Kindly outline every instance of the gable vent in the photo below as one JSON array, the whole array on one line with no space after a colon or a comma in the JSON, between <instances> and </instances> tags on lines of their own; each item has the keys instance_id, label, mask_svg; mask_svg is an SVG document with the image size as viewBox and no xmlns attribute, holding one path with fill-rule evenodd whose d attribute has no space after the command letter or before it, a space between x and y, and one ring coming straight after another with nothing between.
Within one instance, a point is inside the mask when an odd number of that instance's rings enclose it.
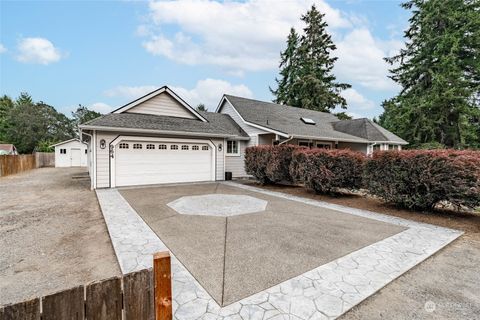
<instances>
[{"instance_id":1,"label":"gable vent","mask_svg":"<svg viewBox=\"0 0 480 320\"><path fill-rule=\"evenodd\" d=\"M315 125L316 124L314 120L310 118L301 117L300 119L306 124L313 125Z\"/></svg>"}]
</instances>

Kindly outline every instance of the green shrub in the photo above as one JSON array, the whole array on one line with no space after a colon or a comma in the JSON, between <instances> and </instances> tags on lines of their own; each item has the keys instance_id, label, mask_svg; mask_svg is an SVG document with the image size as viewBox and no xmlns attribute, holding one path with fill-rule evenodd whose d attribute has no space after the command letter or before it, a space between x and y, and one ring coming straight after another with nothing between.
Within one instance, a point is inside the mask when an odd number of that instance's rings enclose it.
<instances>
[{"instance_id":1,"label":"green shrub","mask_svg":"<svg viewBox=\"0 0 480 320\"><path fill-rule=\"evenodd\" d=\"M436 150L410 150L406 151L393 151L375 152L372 158L366 163L364 177L365 184L370 193L398 206L405 207L410 209L429 210L441 201L447 201L458 207L463 206L473 208L480 205L480 152L470 151Z\"/></svg>"}]
</instances>

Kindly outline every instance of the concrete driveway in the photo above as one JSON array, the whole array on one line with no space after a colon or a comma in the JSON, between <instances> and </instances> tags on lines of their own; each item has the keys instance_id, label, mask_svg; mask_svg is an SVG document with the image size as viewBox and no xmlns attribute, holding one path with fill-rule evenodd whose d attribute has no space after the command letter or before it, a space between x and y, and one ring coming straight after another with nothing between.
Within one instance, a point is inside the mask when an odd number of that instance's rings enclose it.
<instances>
[{"instance_id":1,"label":"concrete driveway","mask_svg":"<svg viewBox=\"0 0 480 320\"><path fill-rule=\"evenodd\" d=\"M405 230L399 226L334 211L263 194L253 192L222 184L201 184L164 187L120 190L121 194L175 255L198 280L220 305L227 305L277 284L371 244ZM267 204L264 210L248 213L250 206L255 211L254 204L258 201ZM237 215L231 210L236 196L244 206L239 206ZM215 202L211 195L218 195L218 199L227 198L224 202ZM221 212L227 213L231 216L217 216ZM187 210L190 214L181 214L182 210Z\"/></svg>"}]
</instances>

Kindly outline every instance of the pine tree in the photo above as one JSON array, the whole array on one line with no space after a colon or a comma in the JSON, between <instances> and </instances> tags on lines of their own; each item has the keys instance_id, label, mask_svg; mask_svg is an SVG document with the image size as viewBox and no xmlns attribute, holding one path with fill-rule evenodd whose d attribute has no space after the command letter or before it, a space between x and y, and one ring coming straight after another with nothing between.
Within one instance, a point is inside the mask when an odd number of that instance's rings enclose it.
<instances>
[{"instance_id":1,"label":"pine tree","mask_svg":"<svg viewBox=\"0 0 480 320\"><path fill-rule=\"evenodd\" d=\"M297 60L296 58L299 38L297 33L293 27L291 27L287 40L287 48L280 55L281 61L279 66L280 70L280 79L276 78L277 87L276 91L270 88L270 90L275 96L274 102L280 104L285 104L293 106L298 106L293 89L293 84L295 80L295 73L298 69Z\"/></svg>"},{"instance_id":2,"label":"pine tree","mask_svg":"<svg viewBox=\"0 0 480 320\"><path fill-rule=\"evenodd\" d=\"M306 25L304 32L300 39L300 44L298 49L299 73L294 84L294 89L296 96L302 108L311 109L320 111L329 112L337 106L346 109L347 104L345 99L340 94L341 91L351 87L351 85L343 83L337 83L336 78L332 72L337 57L330 56L336 47L326 29L328 25L324 20L325 15L320 13L313 4L311 8L301 19Z\"/></svg>"},{"instance_id":3,"label":"pine tree","mask_svg":"<svg viewBox=\"0 0 480 320\"><path fill-rule=\"evenodd\" d=\"M312 5L311 9L300 18L306 25L300 38L292 27L287 42L287 49L281 54L280 73L281 79L277 80L278 88L271 91L275 96L274 102L296 107L328 112L339 106L346 109L347 104L345 99L340 95L341 91L351 87L348 83L337 83L332 71L337 58L330 56L336 47L326 29L328 25L324 20L324 16Z\"/></svg>"},{"instance_id":4,"label":"pine tree","mask_svg":"<svg viewBox=\"0 0 480 320\"><path fill-rule=\"evenodd\" d=\"M380 124L401 136L415 146L437 142L448 147L480 147L480 115L478 98L480 90L480 2L476 0L412 0L401 5L412 12L409 29L405 32L406 44L398 55L386 59L393 67L390 78L400 84L402 89L397 96L383 103L384 111L379 120Z\"/></svg>"}]
</instances>

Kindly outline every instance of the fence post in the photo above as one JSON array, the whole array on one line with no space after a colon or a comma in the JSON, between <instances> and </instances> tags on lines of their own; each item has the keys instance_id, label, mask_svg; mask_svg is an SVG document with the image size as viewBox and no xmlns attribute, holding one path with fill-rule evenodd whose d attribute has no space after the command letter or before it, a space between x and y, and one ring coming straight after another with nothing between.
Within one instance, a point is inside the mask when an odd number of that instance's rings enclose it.
<instances>
[{"instance_id":1,"label":"fence post","mask_svg":"<svg viewBox=\"0 0 480 320\"><path fill-rule=\"evenodd\" d=\"M154 296L155 306L155 314L156 320L172 320L172 298L171 275L171 262L170 255L168 251L164 252L159 252L154 254L154 284L155 292Z\"/></svg>"}]
</instances>

